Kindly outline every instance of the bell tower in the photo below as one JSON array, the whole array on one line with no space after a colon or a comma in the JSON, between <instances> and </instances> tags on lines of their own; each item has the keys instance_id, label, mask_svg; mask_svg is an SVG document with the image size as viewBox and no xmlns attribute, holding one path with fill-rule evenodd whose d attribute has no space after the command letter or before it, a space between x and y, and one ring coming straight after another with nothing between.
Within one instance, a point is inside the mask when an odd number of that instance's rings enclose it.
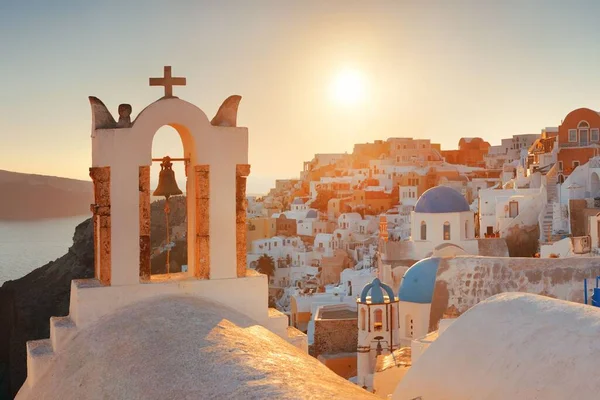
<instances>
[{"instance_id":1,"label":"bell tower","mask_svg":"<svg viewBox=\"0 0 600 400\"><path fill-rule=\"evenodd\" d=\"M101 100L95 97L89 97L92 113L92 165L90 172L94 188L94 204L90 207L93 215L95 278L71 281L69 316L50 319L50 339L27 342L27 381L24 387L31 387L44 375L77 332L124 307L155 297L165 298L174 295L199 297L235 310L304 351L308 352L306 335L289 326L287 316L277 310L268 308L268 277L246 268L246 179L250 172L248 161L248 129L237 126L237 111L241 96L229 96L211 121L199 107L173 96L173 85L186 85L186 79L172 77L170 67L165 67L165 77L151 80L151 85L165 86L164 96L146 107L132 121L130 105L120 104L118 123ZM166 197L166 218L169 214L169 197L183 193L175 181L171 162L184 161L187 179L186 191L188 271L174 274L150 275L150 215L151 209L150 166L153 161L161 161L160 182L154 195ZM155 133L166 124L179 132L183 146L183 158L152 159L152 143Z\"/></svg>"},{"instance_id":2,"label":"bell tower","mask_svg":"<svg viewBox=\"0 0 600 400\"><path fill-rule=\"evenodd\" d=\"M366 285L363 289L360 296L357 300L358 316L357 370L357 384L368 390L372 390L373 384L373 377L377 355L385 355L399 348L400 343L399 339L398 300L389 286L383 283L376 277L372 282Z\"/></svg>"},{"instance_id":3,"label":"bell tower","mask_svg":"<svg viewBox=\"0 0 600 400\"><path fill-rule=\"evenodd\" d=\"M92 112L92 167L89 172L94 181L95 203L91 208L94 213L95 280L98 285L125 292L133 298L135 293L146 297L160 294L169 288L185 288L186 292L209 293L214 286L208 282L227 279L228 285L239 286L226 292L239 294L238 299L215 292L212 298L238 309L243 308L257 320L265 319L268 305L267 290L241 289L251 281L265 279L246 268L246 179L250 172L248 161L248 129L237 126L237 112L241 96L231 96L225 100L211 121L201 109L173 95L175 86L186 86L186 78L174 76L171 66L166 66L162 78L150 78L150 86L164 86L164 92L162 97L142 110L135 118L131 117L132 109L130 105L119 105L119 122L115 121L108 109L98 98L90 97ZM177 185L172 167L173 162L184 162L187 179L186 189L188 271L174 273L170 270L167 250L167 275L151 275L150 210L150 196L165 196L164 217L169 235L170 197L184 193ZM155 133L164 125L172 126L179 134L183 145L183 158L152 158L152 141ZM150 189L150 165L154 162L161 162L158 188L152 193ZM253 307L247 297L265 306ZM171 244L167 235L167 249Z\"/></svg>"}]
</instances>

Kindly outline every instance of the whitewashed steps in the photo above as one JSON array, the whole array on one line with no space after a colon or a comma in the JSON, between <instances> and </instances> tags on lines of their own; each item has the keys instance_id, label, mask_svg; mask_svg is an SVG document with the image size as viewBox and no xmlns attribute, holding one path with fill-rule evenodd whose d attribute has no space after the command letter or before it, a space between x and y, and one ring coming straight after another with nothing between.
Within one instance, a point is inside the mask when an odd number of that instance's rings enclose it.
<instances>
[{"instance_id":1,"label":"whitewashed steps","mask_svg":"<svg viewBox=\"0 0 600 400\"><path fill-rule=\"evenodd\" d=\"M53 350L57 353L63 350L66 345L73 337L77 330L76 326L69 316L63 317L51 317L50 322L50 338L52 345Z\"/></svg>"},{"instance_id":2,"label":"whitewashed steps","mask_svg":"<svg viewBox=\"0 0 600 400\"><path fill-rule=\"evenodd\" d=\"M26 345L27 357L27 381L29 385L34 385L37 381L48 369L52 363L55 355L53 349L51 339L41 339L43 340L28 341Z\"/></svg>"}]
</instances>

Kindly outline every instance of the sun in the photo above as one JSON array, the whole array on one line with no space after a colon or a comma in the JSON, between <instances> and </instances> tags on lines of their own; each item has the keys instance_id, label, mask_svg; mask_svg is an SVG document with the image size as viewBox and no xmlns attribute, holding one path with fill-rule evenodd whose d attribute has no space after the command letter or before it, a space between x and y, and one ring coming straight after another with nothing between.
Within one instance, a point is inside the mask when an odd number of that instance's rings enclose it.
<instances>
[{"instance_id":1,"label":"sun","mask_svg":"<svg viewBox=\"0 0 600 400\"><path fill-rule=\"evenodd\" d=\"M344 105L354 105L362 101L365 96L365 80L364 76L360 71L352 69L346 69L341 71L336 75L332 84L332 95L334 100L338 103Z\"/></svg>"}]
</instances>

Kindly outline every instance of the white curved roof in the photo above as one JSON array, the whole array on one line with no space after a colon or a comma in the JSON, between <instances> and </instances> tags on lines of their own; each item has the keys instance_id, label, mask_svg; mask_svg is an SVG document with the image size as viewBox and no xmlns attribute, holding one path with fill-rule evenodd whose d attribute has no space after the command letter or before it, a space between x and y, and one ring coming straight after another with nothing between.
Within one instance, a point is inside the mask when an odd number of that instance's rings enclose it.
<instances>
[{"instance_id":1,"label":"white curved roof","mask_svg":"<svg viewBox=\"0 0 600 400\"><path fill-rule=\"evenodd\" d=\"M472 308L460 317L430 346L405 375L393 394L393 400L407 400L419 397L423 399L468 400L482 399L491 400L554 400L598 398L600 391L600 380L598 376L598 362L600 355L600 309L576 303L557 300L542 296L520 293L504 293L490 298Z\"/></svg>"},{"instance_id":2,"label":"white curved roof","mask_svg":"<svg viewBox=\"0 0 600 400\"><path fill-rule=\"evenodd\" d=\"M330 399L334 398L357 399L375 399L377 398L338 376L314 358L303 353L274 334L233 310L202 299L185 296L174 296L153 299L132 305L102 319L95 324L79 332L58 356L51 370L41 377L24 399L102 399Z\"/></svg>"}]
</instances>

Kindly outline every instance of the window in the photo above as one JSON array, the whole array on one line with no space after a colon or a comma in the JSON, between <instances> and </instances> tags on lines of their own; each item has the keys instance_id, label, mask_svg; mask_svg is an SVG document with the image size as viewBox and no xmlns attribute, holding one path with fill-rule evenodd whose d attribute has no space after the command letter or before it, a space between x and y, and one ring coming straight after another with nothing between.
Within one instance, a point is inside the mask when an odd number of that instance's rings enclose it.
<instances>
[{"instance_id":1,"label":"window","mask_svg":"<svg viewBox=\"0 0 600 400\"><path fill-rule=\"evenodd\" d=\"M558 167L559 171L563 171L563 161L558 161Z\"/></svg>"},{"instance_id":2,"label":"window","mask_svg":"<svg viewBox=\"0 0 600 400\"><path fill-rule=\"evenodd\" d=\"M449 240L451 239L450 224L447 220L444 224L443 229L443 234L444 240Z\"/></svg>"},{"instance_id":3,"label":"window","mask_svg":"<svg viewBox=\"0 0 600 400\"><path fill-rule=\"evenodd\" d=\"M413 320L411 316L410 315L406 315L405 320L405 337L412 338L413 336Z\"/></svg>"},{"instance_id":4,"label":"window","mask_svg":"<svg viewBox=\"0 0 600 400\"><path fill-rule=\"evenodd\" d=\"M568 141L571 142L577 142L577 130L575 129L569 129L568 134Z\"/></svg>"},{"instance_id":5,"label":"window","mask_svg":"<svg viewBox=\"0 0 600 400\"><path fill-rule=\"evenodd\" d=\"M600 141L600 129L598 128L592 128L591 131L591 140L592 142L596 142Z\"/></svg>"},{"instance_id":6,"label":"window","mask_svg":"<svg viewBox=\"0 0 600 400\"><path fill-rule=\"evenodd\" d=\"M382 310L380 309L376 309L374 312L374 330L377 331L381 331L383 327L383 321Z\"/></svg>"},{"instance_id":7,"label":"window","mask_svg":"<svg viewBox=\"0 0 600 400\"><path fill-rule=\"evenodd\" d=\"M509 204L509 217L511 218L516 218L519 212L519 205L517 201L510 201Z\"/></svg>"},{"instance_id":8,"label":"window","mask_svg":"<svg viewBox=\"0 0 600 400\"><path fill-rule=\"evenodd\" d=\"M422 221L421 224L421 234L420 236L421 240L426 240L427 232L427 227L425 221Z\"/></svg>"},{"instance_id":9,"label":"window","mask_svg":"<svg viewBox=\"0 0 600 400\"><path fill-rule=\"evenodd\" d=\"M465 238L468 239L468 221L469 220L465 221Z\"/></svg>"},{"instance_id":10,"label":"window","mask_svg":"<svg viewBox=\"0 0 600 400\"><path fill-rule=\"evenodd\" d=\"M575 168L579 166L580 164L580 162L575 160L575 161L572 162L573 169L574 168Z\"/></svg>"},{"instance_id":11,"label":"window","mask_svg":"<svg viewBox=\"0 0 600 400\"><path fill-rule=\"evenodd\" d=\"M564 176L561 174L559 174L558 177L558 182L559 184L563 184L564 182Z\"/></svg>"}]
</instances>

